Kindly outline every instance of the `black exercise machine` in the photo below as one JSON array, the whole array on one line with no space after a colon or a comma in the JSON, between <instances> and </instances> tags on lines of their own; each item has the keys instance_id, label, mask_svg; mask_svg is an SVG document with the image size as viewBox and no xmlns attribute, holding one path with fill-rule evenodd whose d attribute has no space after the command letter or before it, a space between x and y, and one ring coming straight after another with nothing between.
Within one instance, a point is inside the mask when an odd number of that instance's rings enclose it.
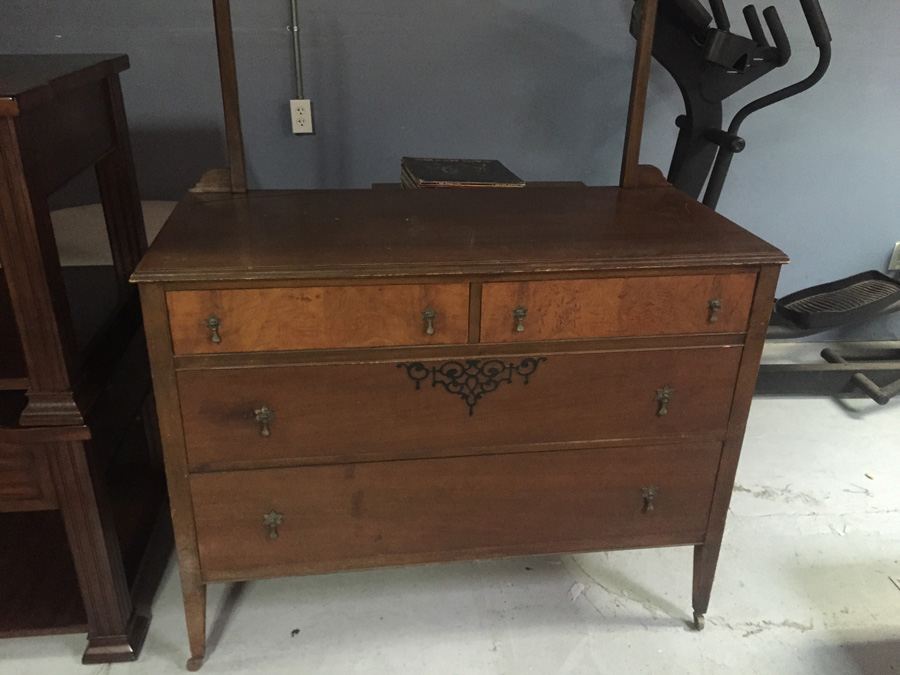
<instances>
[{"instance_id":1,"label":"black exercise machine","mask_svg":"<svg viewBox=\"0 0 900 675\"><path fill-rule=\"evenodd\" d=\"M752 114L810 89L825 76L831 61L831 34L818 0L799 0L820 54L818 64L807 78L746 104L724 129L723 102L750 84L788 63L792 55L790 42L776 7L765 8L763 15L773 41L768 39L756 7L750 4L743 11L750 37L734 33L723 0L710 0L711 13L697 0L660 0L652 55L674 78L684 98L686 113L676 119L679 133L668 176L670 183L699 200L705 186L702 203L716 209L734 156L746 149L746 142L739 134L743 122ZM849 349L826 349L821 353L826 363L800 365L782 364L762 365L758 392L772 394L852 394L869 396L883 405L900 392L900 342L883 343L858 343ZM870 272L795 293L778 301L769 332L769 339L797 338L837 327L861 323L900 310L900 282L877 272ZM636 0L631 31L636 37L643 2Z\"/></svg>"}]
</instances>

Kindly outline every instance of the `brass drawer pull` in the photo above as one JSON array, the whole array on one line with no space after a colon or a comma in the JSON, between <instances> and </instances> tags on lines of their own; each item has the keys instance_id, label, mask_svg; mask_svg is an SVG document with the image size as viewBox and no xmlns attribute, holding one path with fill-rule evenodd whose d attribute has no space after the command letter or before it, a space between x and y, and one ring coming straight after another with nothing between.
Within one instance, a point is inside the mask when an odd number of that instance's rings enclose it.
<instances>
[{"instance_id":1,"label":"brass drawer pull","mask_svg":"<svg viewBox=\"0 0 900 675\"><path fill-rule=\"evenodd\" d=\"M219 331L221 324L220 320L217 316L213 315L206 320L206 326L210 332L210 341L214 344L220 344L222 341Z\"/></svg>"},{"instance_id":2,"label":"brass drawer pull","mask_svg":"<svg viewBox=\"0 0 900 675\"><path fill-rule=\"evenodd\" d=\"M264 437L269 437L271 434L271 424L274 419L275 411L271 408L265 405L260 408L253 411L255 420L260 426L260 435Z\"/></svg>"},{"instance_id":3,"label":"brass drawer pull","mask_svg":"<svg viewBox=\"0 0 900 675\"><path fill-rule=\"evenodd\" d=\"M655 507L654 503L658 493L658 488L654 486L655 487L646 487L642 488L642 496L643 502L642 513L650 513L654 511Z\"/></svg>"},{"instance_id":4,"label":"brass drawer pull","mask_svg":"<svg viewBox=\"0 0 900 675\"><path fill-rule=\"evenodd\" d=\"M425 334L432 337L435 333L435 321L437 317L437 312L431 308L427 308L422 314L425 326Z\"/></svg>"},{"instance_id":5,"label":"brass drawer pull","mask_svg":"<svg viewBox=\"0 0 900 675\"><path fill-rule=\"evenodd\" d=\"M656 399L658 404L657 416L662 417L667 416L669 412L669 406L671 403L674 396L675 390L669 386L666 386L661 389L657 390L657 395Z\"/></svg>"},{"instance_id":6,"label":"brass drawer pull","mask_svg":"<svg viewBox=\"0 0 900 675\"><path fill-rule=\"evenodd\" d=\"M719 318L719 314L723 307L723 302L719 299L713 299L709 301L708 306L709 310L708 323L713 324L718 322Z\"/></svg>"},{"instance_id":7,"label":"brass drawer pull","mask_svg":"<svg viewBox=\"0 0 900 675\"><path fill-rule=\"evenodd\" d=\"M276 540L279 536L278 528L282 525L284 518L283 514L273 510L263 516L263 524L267 531L269 540Z\"/></svg>"},{"instance_id":8,"label":"brass drawer pull","mask_svg":"<svg viewBox=\"0 0 900 675\"><path fill-rule=\"evenodd\" d=\"M513 312L513 317L515 321L515 333L522 333L525 331L525 327L524 322L526 318L528 313L527 308L521 306L516 308Z\"/></svg>"}]
</instances>

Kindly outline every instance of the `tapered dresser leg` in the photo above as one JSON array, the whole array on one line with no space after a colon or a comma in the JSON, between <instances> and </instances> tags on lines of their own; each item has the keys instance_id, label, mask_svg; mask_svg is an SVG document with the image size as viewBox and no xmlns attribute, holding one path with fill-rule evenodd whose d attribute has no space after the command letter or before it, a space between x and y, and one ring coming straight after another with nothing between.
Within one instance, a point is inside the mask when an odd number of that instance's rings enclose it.
<instances>
[{"instance_id":1,"label":"tapered dresser leg","mask_svg":"<svg viewBox=\"0 0 900 675\"><path fill-rule=\"evenodd\" d=\"M206 586L195 578L189 579L187 574L182 574L182 587L191 657L188 660L186 666L189 671L198 671L202 665L205 657L206 643Z\"/></svg>"},{"instance_id":2,"label":"tapered dresser leg","mask_svg":"<svg viewBox=\"0 0 900 675\"><path fill-rule=\"evenodd\" d=\"M694 628L699 631L705 628L705 616L708 609L720 548L720 543L710 543L703 545L695 546L694 557L693 588L693 598Z\"/></svg>"}]
</instances>

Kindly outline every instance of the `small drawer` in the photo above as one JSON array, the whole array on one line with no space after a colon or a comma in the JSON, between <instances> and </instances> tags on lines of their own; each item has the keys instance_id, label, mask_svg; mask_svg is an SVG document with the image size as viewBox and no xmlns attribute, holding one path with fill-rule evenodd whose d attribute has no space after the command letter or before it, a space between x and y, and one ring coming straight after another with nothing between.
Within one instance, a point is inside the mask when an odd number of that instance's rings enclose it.
<instances>
[{"instance_id":1,"label":"small drawer","mask_svg":"<svg viewBox=\"0 0 900 675\"><path fill-rule=\"evenodd\" d=\"M466 343L468 336L468 304L469 292L467 284L425 284L411 285L308 287L169 292L167 298L174 353L181 354L276 351Z\"/></svg>"},{"instance_id":2,"label":"small drawer","mask_svg":"<svg viewBox=\"0 0 900 675\"><path fill-rule=\"evenodd\" d=\"M722 445L709 444L514 454L325 466L192 475L190 480L202 575L208 581L264 577L430 561L696 543L703 542Z\"/></svg>"},{"instance_id":3,"label":"small drawer","mask_svg":"<svg viewBox=\"0 0 900 675\"><path fill-rule=\"evenodd\" d=\"M0 512L47 510L56 508L56 496L46 456L39 447L31 448L0 444Z\"/></svg>"},{"instance_id":4,"label":"small drawer","mask_svg":"<svg viewBox=\"0 0 900 675\"><path fill-rule=\"evenodd\" d=\"M488 283L483 286L481 326L481 341L489 343L708 333L742 333L746 331L756 280L755 273L671 276L642 276L577 280Z\"/></svg>"},{"instance_id":5,"label":"small drawer","mask_svg":"<svg viewBox=\"0 0 900 675\"><path fill-rule=\"evenodd\" d=\"M187 370L177 374L188 460L192 472L319 462L339 462L522 450L522 446L553 447L630 439L673 438L696 433L723 439L729 417L733 388L742 350L737 347L506 356L453 360Z\"/></svg>"}]
</instances>

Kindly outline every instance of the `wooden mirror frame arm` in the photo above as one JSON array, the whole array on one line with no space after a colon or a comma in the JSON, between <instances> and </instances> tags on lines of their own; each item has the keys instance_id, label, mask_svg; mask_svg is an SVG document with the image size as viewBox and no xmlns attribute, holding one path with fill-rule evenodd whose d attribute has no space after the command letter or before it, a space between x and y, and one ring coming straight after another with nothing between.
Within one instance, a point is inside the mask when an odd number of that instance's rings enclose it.
<instances>
[{"instance_id":1,"label":"wooden mirror frame arm","mask_svg":"<svg viewBox=\"0 0 900 675\"><path fill-rule=\"evenodd\" d=\"M230 4L230 0L213 0L213 4L229 166L227 170L211 171L202 178L195 191L221 191L242 193L247 191L246 167L240 113L239 95ZM641 186L643 173L639 164L648 89L652 60L652 50L658 5L658 0L642 0L643 6L640 30L636 48L620 180L620 186L624 188L634 188Z\"/></svg>"},{"instance_id":2,"label":"wooden mirror frame arm","mask_svg":"<svg viewBox=\"0 0 900 675\"><path fill-rule=\"evenodd\" d=\"M636 47L630 100L629 105L620 179L620 188L635 188L641 185L640 153L646 110L646 105L652 62L652 48L654 39L658 6L658 0L641 0L643 5L641 25Z\"/></svg>"},{"instance_id":3,"label":"wooden mirror frame arm","mask_svg":"<svg viewBox=\"0 0 900 675\"><path fill-rule=\"evenodd\" d=\"M247 179L240 110L233 30L231 17L230 0L213 0L213 6L225 126L228 159L229 163L226 176L221 172L212 173L212 183L220 183L219 187L227 187L227 192L242 193L247 191ZM208 174L201 181L201 185L208 181ZM220 185L227 179L227 186Z\"/></svg>"}]
</instances>

